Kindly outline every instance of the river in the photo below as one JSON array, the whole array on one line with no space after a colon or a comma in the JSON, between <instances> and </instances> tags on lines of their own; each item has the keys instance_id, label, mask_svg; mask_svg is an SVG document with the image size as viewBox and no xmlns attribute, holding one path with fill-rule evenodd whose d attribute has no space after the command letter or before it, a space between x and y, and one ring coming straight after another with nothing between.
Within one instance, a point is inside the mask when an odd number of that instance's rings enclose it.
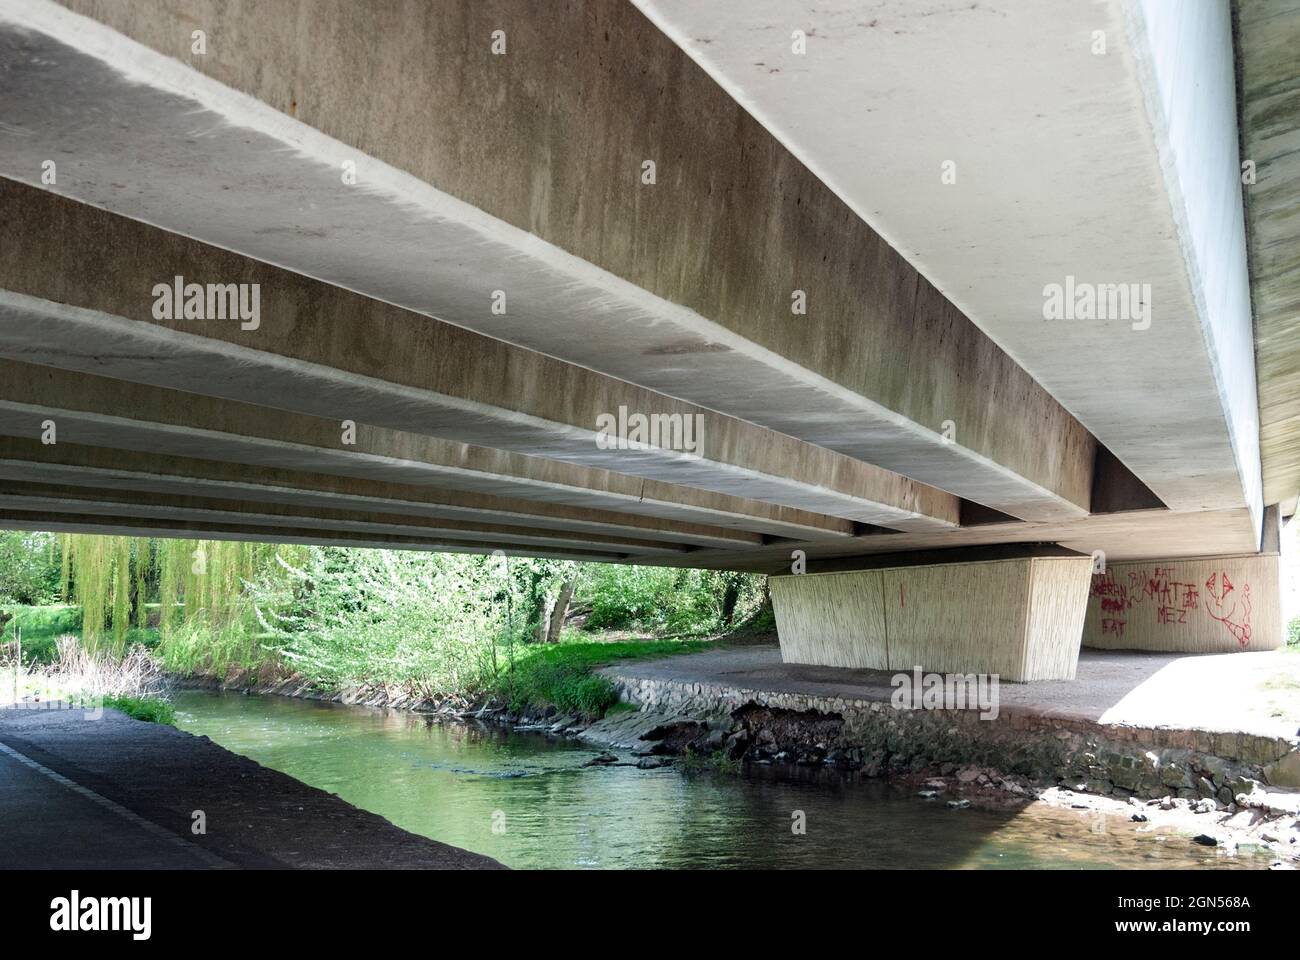
<instances>
[{"instance_id":1,"label":"river","mask_svg":"<svg viewBox=\"0 0 1300 960\"><path fill-rule=\"evenodd\" d=\"M1177 836L1142 835L1124 818L1042 807L1009 810L955 809L883 782L842 777L832 771L810 771L798 779L774 776L767 767L747 773L583 766L597 751L589 745L412 714L286 698L184 691L176 694L177 726L375 813L412 832L488 855L514 868L1116 868L1260 866L1249 857L1228 857Z\"/></svg>"}]
</instances>

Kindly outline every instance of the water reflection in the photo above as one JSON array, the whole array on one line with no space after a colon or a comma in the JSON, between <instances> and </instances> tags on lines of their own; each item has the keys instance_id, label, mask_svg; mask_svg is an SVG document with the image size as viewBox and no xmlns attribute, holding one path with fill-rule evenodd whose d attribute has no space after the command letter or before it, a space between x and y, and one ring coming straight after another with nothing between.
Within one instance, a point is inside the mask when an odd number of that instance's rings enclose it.
<instances>
[{"instance_id":1,"label":"water reflection","mask_svg":"<svg viewBox=\"0 0 1300 960\"><path fill-rule=\"evenodd\" d=\"M418 715L282 698L183 692L176 699L179 726L384 817L407 830L488 855L514 867L670 868L799 867L951 868L1228 867L1258 865L1191 845L1185 838L1138 835L1128 820L1049 810L954 810L878 781L847 779L825 770L801 770L794 778L759 767L744 775L581 765L595 752L591 747L532 734L440 721ZM807 831L800 836L791 830L800 812Z\"/></svg>"}]
</instances>

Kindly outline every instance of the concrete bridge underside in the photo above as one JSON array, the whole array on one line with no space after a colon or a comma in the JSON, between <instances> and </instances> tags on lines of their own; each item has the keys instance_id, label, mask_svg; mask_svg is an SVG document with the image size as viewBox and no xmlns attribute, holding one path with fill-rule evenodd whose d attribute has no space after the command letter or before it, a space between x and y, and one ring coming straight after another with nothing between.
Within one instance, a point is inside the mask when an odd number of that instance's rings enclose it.
<instances>
[{"instance_id":1,"label":"concrete bridge underside","mask_svg":"<svg viewBox=\"0 0 1300 960\"><path fill-rule=\"evenodd\" d=\"M1277 644L1269 574L1258 567L1300 492L1285 332L1295 315L1295 247L1284 226L1300 183L1289 164L1300 108L1285 36L1300 40L1296 3L1270 0L1269 17L1194 0L1173 11L1150 0L1061 5L1016 0L1000 12L887 0L810 13L773 0L698 4L677 0L537 5L517 0L360 3L288 0L270 4L0 0L0 526L485 552L794 574L773 591L787 653L863 665L873 644L906 631L934 669L998 668L1010 678L1071 675L1080 636L1123 644L1121 618L1084 611L1101 597L1132 611L1143 599L1092 575L1094 553L1174 592L1214 576L1215 605L1194 643L1213 645L1217 623L1239 650ZM1044 319L1051 285L1136 286L1129 314ZM1253 621L1218 585L1249 562ZM610 422L628 439L638 416L669 431L639 443L608 442ZM993 592L1008 614L989 635L969 630ZM1242 163L1258 148L1259 186L1242 186ZM1173 561L1209 564L1163 579Z\"/></svg>"}]
</instances>

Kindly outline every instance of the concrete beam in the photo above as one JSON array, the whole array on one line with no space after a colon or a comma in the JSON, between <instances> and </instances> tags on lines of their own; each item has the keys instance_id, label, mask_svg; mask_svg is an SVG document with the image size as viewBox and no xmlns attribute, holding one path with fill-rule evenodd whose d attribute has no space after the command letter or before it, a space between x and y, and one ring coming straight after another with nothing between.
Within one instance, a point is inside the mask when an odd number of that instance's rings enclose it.
<instances>
[{"instance_id":1,"label":"concrete beam","mask_svg":"<svg viewBox=\"0 0 1300 960\"><path fill-rule=\"evenodd\" d=\"M852 458L547 357L14 182L0 180L0 217L24 239L0 259L0 356L336 419L372 424L724 493L896 529L955 526L960 512L956 497ZM257 285L261 311L255 330L237 321L158 315L156 285L169 290L176 276L191 282ZM604 448L599 441L600 417L622 413L676 418L679 444L689 435L695 447Z\"/></svg>"},{"instance_id":2,"label":"concrete beam","mask_svg":"<svg viewBox=\"0 0 1300 960\"><path fill-rule=\"evenodd\" d=\"M854 534L850 521L726 495L358 423L349 444L344 444L339 422L232 401L0 359L0 434L40 439L46 421L54 422L59 441L236 463L519 498L684 521L686 533L700 523L800 539L836 538ZM732 537L731 546L757 544L758 537Z\"/></svg>"},{"instance_id":3,"label":"concrete beam","mask_svg":"<svg viewBox=\"0 0 1300 960\"><path fill-rule=\"evenodd\" d=\"M1232 5L1236 15L1243 157L1254 165L1255 179L1244 187L1248 212L1247 220L1259 396L1261 453L1265 503L1286 503L1291 510L1300 491L1300 387L1294 372L1300 368L1300 245L1296 245L1296 211L1300 204L1300 72L1296 68L1296 50L1300 48L1300 7L1290 0L1253 0Z\"/></svg>"},{"instance_id":4,"label":"concrete beam","mask_svg":"<svg viewBox=\"0 0 1300 960\"><path fill-rule=\"evenodd\" d=\"M317 509L396 514L409 517L461 520L476 524L498 524L571 532L589 532L720 548L727 552L760 544L763 537L723 528L488 495L445 491L427 487L266 468L250 469L244 465L59 443L50 447L33 440L0 436L0 478L13 481L78 486L100 491L127 490L158 494L305 506Z\"/></svg>"},{"instance_id":5,"label":"concrete beam","mask_svg":"<svg viewBox=\"0 0 1300 960\"><path fill-rule=\"evenodd\" d=\"M474 544L409 537L350 534L332 531L249 525L84 515L0 510L0 529L102 534L107 535L324 545L474 554L490 554L501 552L510 555L595 562L618 562L626 559L626 555L597 552L514 546L506 544Z\"/></svg>"},{"instance_id":6,"label":"concrete beam","mask_svg":"<svg viewBox=\"0 0 1300 960\"><path fill-rule=\"evenodd\" d=\"M195 0L181 14L154 1L114 7L93 2L56 4L7 0L0 4L0 56L6 71L0 173L37 185L44 160L57 158L59 193L564 359L847 454L1018 517L1040 519L1082 516L1088 508L1093 442L1087 431L633 8L625 4L549 5L544 11L503 2L396 3L385 7L295 2L270 10ZM509 55L491 55L492 30L508 35ZM190 52L195 28L211 38L202 56ZM646 161L657 163L655 185L639 181ZM495 290L511 304L504 314L491 311ZM807 298L807 314L791 313L799 291ZM340 174L355 169L355 188Z\"/></svg>"},{"instance_id":7,"label":"concrete beam","mask_svg":"<svg viewBox=\"0 0 1300 960\"><path fill-rule=\"evenodd\" d=\"M799 7L780 0L633 0L648 16L941 292L1016 361L1173 510L1248 508L1261 521L1259 430L1244 241L1230 3L1109 0L1078 4L1015 0L996 5L930 5L919 12L915 0ZM1076 298L1111 285L1138 285L1128 312L1110 307L1071 319L1044 320L1049 286L1064 290L1069 277ZM1263 34L1276 36L1273 18L1250 2ZM1281 41L1276 51L1291 68L1293 48ZM793 32L806 37L803 49L794 50Z\"/></svg>"},{"instance_id":8,"label":"concrete beam","mask_svg":"<svg viewBox=\"0 0 1300 960\"><path fill-rule=\"evenodd\" d=\"M174 519L202 523L329 531L361 535L397 536L436 542L473 545L500 543L517 550L538 547L608 552L627 558L690 552L688 545L615 536L517 527L454 520L413 518L395 514L320 509L289 505L214 500L206 498L108 490L89 491L84 487L9 482L0 492L0 510L42 512L52 514L108 516L165 521Z\"/></svg>"},{"instance_id":9,"label":"concrete beam","mask_svg":"<svg viewBox=\"0 0 1300 960\"><path fill-rule=\"evenodd\" d=\"M884 536L857 537L833 542L776 544L734 552L702 550L690 554L688 563L669 558L667 565L743 570L774 575L790 574L797 549L810 572L840 572L877 564L882 557L921 551L959 553L966 549L993 545L1052 544L1087 555L1100 550L1108 562L1135 560L1155 554L1164 557L1203 557L1216 548L1245 554L1260 549L1251 513L1243 507L1234 510L1179 513L1162 508L1093 515L1082 519L1047 523L1001 520L967 525L943 535L901 533Z\"/></svg>"}]
</instances>

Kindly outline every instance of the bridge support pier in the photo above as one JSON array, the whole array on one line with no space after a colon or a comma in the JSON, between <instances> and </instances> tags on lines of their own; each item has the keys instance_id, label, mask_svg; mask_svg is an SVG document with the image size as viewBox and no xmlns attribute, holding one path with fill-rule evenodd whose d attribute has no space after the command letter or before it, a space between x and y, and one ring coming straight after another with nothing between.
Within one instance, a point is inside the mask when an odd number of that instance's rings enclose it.
<instances>
[{"instance_id":1,"label":"bridge support pier","mask_svg":"<svg viewBox=\"0 0 1300 960\"><path fill-rule=\"evenodd\" d=\"M1271 553L1172 560L1154 560L1114 563L1092 577L1083 645L1105 649L1133 649L1174 652L1203 653L1272 650L1284 643L1281 603L1280 556Z\"/></svg>"},{"instance_id":2,"label":"bridge support pier","mask_svg":"<svg viewBox=\"0 0 1300 960\"><path fill-rule=\"evenodd\" d=\"M773 577L770 584L783 660L793 663L909 671L918 666L927 671L994 674L1008 681L1074 679L1094 562L1087 556L1071 555L886 567L839 573L819 573Z\"/></svg>"}]
</instances>

